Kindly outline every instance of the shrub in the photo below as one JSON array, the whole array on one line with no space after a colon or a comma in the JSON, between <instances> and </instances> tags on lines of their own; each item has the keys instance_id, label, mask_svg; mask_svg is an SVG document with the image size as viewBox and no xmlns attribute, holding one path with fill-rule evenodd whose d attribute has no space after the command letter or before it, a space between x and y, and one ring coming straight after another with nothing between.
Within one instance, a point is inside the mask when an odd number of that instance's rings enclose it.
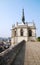
<instances>
[{"instance_id":1,"label":"shrub","mask_svg":"<svg viewBox=\"0 0 40 65\"><path fill-rule=\"evenodd\" d=\"M37 41L40 41L40 37L39 38L38 36Z\"/></svg>"}]
</instances>

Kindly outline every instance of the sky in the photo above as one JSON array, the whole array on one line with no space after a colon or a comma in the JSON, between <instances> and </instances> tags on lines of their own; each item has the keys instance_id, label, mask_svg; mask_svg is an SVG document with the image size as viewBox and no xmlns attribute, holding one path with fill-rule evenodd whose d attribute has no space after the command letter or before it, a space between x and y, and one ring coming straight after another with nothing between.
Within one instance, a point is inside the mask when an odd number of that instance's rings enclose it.
<instances>
[{"instance_id":1,"label":"sky","mask_svg":"<svg viewBox=\"0 0 40 65\"><path fill-rule=\"evenodd\" d=\"M36 26L36 33L37 37L40 36L40 0L0 0L0 37L11 37L11 33L12 25L16 23L17 22L21 23L19 22L21 22L22 14L22 9L24 8L25 17L25 21L29 22L33 22L33 19Z\"/></svg>"}]
</instances>

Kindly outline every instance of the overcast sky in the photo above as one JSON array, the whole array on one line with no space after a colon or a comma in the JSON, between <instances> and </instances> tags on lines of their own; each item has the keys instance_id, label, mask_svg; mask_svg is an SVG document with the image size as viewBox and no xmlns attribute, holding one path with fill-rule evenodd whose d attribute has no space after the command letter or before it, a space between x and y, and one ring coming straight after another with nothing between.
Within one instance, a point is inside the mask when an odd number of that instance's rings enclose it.
<instances>
[{"instance_id":1,"label":"overcast sky","mask_svg":"<svg viewBox=\"0 0 40 65\"><path fill-rule=\"evenodd\" d=\"M21 23L19 22L21 22L22 12L23 7L24 8L25 16L25 21L29 22L33 22L31 21L34 20L36 27L36 32L37 36L40 36L40 0L0 0L0 37L10 37L11 35L11 31L12 25L16 23L17 22Z\"/></svg>"}]
</instances>

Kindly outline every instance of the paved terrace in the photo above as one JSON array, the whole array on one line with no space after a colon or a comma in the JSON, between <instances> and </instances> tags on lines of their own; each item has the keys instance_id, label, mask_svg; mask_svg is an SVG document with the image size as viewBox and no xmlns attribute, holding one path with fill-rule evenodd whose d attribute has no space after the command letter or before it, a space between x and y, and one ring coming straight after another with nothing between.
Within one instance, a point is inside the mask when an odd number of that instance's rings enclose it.
<instances>
[{"instance_id":1,"label":"paved terrace","mask_svg":"<svg viewBox=\"0 0 40 65\"><path fill-rule=\"evenodd\" d=\"M40 42L27 42L28 43L22 44L22 48L21 48L22 49L17 52L17 50L16 51L15 50L14 51L11 51L11 53L10 54L8 54L11 58L6 57L8 58L8 61L6 60L7 61L5 64L2 64L2 65L40 65ZM16 57L14 53L16 52L17 54L16 54ZM21 47L20 45L16 49L18 48ZM13 57L14 59L12 59ZM9 60L9 59L11 59L11 60ZM10 61L9 63L8 61ZM10 64L10 62L12 63ZM12 60L12 62L11 61ZM14 53L13 52L14 52ZM12 53L12 54L11 53ZM13 54L14 54L14 55ZM13 56L12 56L13 55ZM11 56L12 56L12 57ZM13 56L14 56L14 57ZM7 62L8 62L8 63Z\"/></svg>"},{"instance_id":2,"label":"paved terrace","mask_svg":"<svg viewBox=\"0 0 40 65\"><path fill-rule=\"evenodd\" d=\"M26 43L26 45L25 56L24 65L40 65L40 43L38 42L30 42Z\"/></svg>"},{"instance_id":3,"label":"paved terrace","mask_svg":"<svg viewBox=\"0 0 40 65\"><path fill-rule=\"evenodd\" d=\"M10 65L40 65L40 42L27 42L25 45L25 47L24 45L20 52L15 59L15 61Z\"/></svg>"}]
</instances>

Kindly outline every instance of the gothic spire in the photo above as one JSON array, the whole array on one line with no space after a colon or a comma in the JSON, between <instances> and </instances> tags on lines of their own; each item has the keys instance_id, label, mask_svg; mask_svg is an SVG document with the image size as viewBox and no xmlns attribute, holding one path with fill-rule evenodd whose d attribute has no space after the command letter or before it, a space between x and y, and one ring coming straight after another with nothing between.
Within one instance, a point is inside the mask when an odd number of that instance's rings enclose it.
<instances>
[{"instance_id":1,"label":"gothic spire","mask_svg":"<svg viewBox=\"0 0 40 65\"><path fill-rule=\"evenodd\" d=\"M24 8L22 11L22 21L25 25L25 19L24 12Z\"/></svg>"}]
</instances>

